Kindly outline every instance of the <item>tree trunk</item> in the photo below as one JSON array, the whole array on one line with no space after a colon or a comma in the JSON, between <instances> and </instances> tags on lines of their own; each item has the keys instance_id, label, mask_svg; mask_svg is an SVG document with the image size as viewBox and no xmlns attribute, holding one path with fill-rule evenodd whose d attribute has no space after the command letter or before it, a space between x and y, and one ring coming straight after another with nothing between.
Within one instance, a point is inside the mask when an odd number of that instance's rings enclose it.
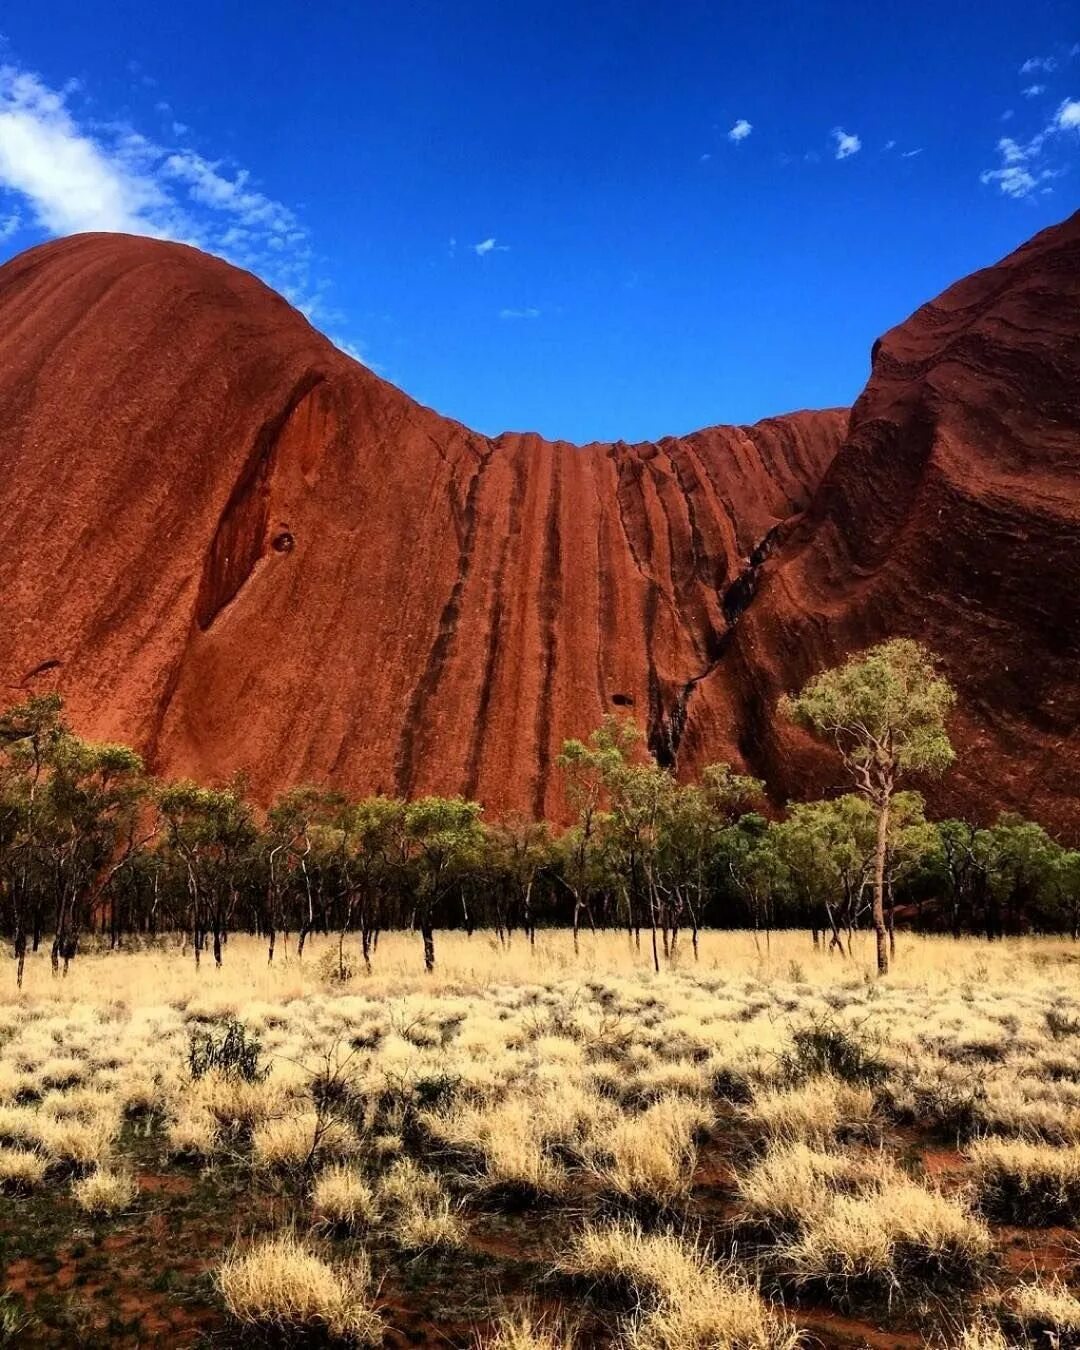
<instances>
[{"instance_id":1,"label":"tree trunk","mask_svg":"<svg viewBox=\"0 0 1080 1350\"><path fill-rule=\"evenodd\" d=\"M887 792L883 797L879 808L875 860L873 904L873 920L876 938L878 975L887 975L889 967L888 939L884 911L885 867L887 849L890 803Z\"/></svg>"},{"instance_id":2,"label":"tree trunk","mask_svg":"<svg viewBox=\"0 0 1080 1350\"><path fill-rule=\"evenodd\" d=\"M421 927L423 943L425 969L428 974L434 972L435 962L435 955L434 932L433 928L430 924L425 922Z\"/></svg>"}]
</instances>

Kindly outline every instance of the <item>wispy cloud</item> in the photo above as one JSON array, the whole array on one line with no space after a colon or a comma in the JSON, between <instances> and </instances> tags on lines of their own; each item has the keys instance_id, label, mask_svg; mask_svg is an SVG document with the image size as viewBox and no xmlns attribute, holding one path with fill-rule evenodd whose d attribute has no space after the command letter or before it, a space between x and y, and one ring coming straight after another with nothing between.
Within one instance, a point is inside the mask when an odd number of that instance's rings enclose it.
<instances>
[{"instance_id":1,"label":"wispy cloud","mask_svg":"<svg viewBox=\"0 0 1080 1350\"><path fill-rule=\"evenodd\" d=\"M11 62L0 66L0 238L58 236L88 231L122 232L190 243L256 272L317 322L331 314L325 304L326 282L313 277L309 233L292 209L263 191L246 169L222 159L205 157L191 148L164 144L125 121L105 121L84 111L82 86L74 80L55 90L34 72ZM187 131L165 100L158 100L154 113L167 121L172 135ZM150 86L152 80L137 65L131 69L141 85Z\"/></svg>"},{"instance_id":2,"label":"wispy cloud","mask_svg":"<svg viewBox=\"0 0 1080 1350\"><path fill-rule=\"evenodd\" d=\"M1047 86L1037 83L1025 88L1021 91L1023 96L1030 99L1037 97L1045 92Z\"/></svg>"},{"instance_id":3,"label":"wispy cloud","mask_svg":"<svg viewBox=\"0 0 1080 1350\"><path fill-rule=\"evenodd\" d=\"M1067 98L1060 103L1050 122L1041 130L1025 141L1012 137L1000 137L995 145L1000 162L996 168L984 170L979 176L983 185L994 185L1005 195L1014 199L1025 199L1036 193L1052 192L1049 182L1064 173L1060 152L1062 145L1070 146L1073 132L1080 133L1080 99ZM1058 149L1057 156L1051 153L1056 145ZM1062 134L1069 138L1063 143Z\"/></svg>"},{"instance_id":4,"label":"wispy cloud","mask_svg":"<svg viewBox=\"0 0 1080 1350\"><path fill-rule=\"evenodd\" d=\"M495 237L489 237L471 246L473 251L479 256L483 257L497 251L509 251L508 245L498 243Z\"/></svg>"},{"instance_id":5,"label":"wispy cloud","mask_svg":"<svg viewBox=\"0 0 1080 1350\"><path fill-rule=\"evenodd\" d=\"M838 160L843 160L859 152L862 147L861 138L856 134L849 133L840 127L835 127L831 133L835 144L834 157Z\"/></svg>"},{"instance_id":6,"label":"wispy cloud","mask_svg":"<svg viewBox=\"0 0 1080 1350\"><path fill-rule=\"evenodd\" d=\"M1040 72L1050 73L1057 69L1057 59L1049 55L1049 57L1033 57L1026 59L1019 69L1020 74L1029 74Z\"/></svg>"},{"instance_id":7,"label":"wispy cloud","mask_svg":"<svg viewBox=\"0 0 1080 1350\"><path fill-rule=\"evenodd\" d=\"M924 151L924 146L901 152L902 158L912 158L921 155Z\"/></svg>"},{"instance_id":8,"label":"wispy cloud","mask_svg":"<svg viewBox=\"0 0 1080 1350\"><path fill-rule=\"evenodd\" d=\"M744 118L739 118L727 133L728 139L737 144L741 142L751 135L753 128L751 123Z\"/></svg>"},{"instance_id":9,"label":"wispy cloud","mask_svg":"<svg viewBox=\"0 0 1080 1350\"><path fill-rule=\"evenodd\" d=\"M505 320L517 320L522 319L527 320L536 319L541 316L541 309L533 307L527 307L523 308L505 308L499 311L499 318Z\"/></svg>"}]
</instances>

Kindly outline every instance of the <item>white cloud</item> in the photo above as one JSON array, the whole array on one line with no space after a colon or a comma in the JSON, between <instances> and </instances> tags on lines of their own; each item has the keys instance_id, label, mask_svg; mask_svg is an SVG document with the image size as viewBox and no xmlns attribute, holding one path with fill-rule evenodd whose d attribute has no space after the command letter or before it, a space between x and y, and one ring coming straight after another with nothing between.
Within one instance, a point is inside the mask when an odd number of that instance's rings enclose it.
<instances>
[{"instance_id":1,"label":"white cloud","mask_svg":"<svg viewBox=\"0 0 1080 1350\"><path fill-rule=\"evenodd\" d=\"M1021 74L1029 74L1041 71L1049 73L1057 69L1057 60L1052 57L1033 57L1026 60L1019 69Z\"/></svg>"},{"instance_id":2,"label":"white cloud","mask_svg":"<svg viewBox=\"0 0 1080 1350\"><path fill-rule=\"evenodd\" d=\"M503 244L499 244L494 237L489 237L478 243L471 246L473 250L478 256L483 257L495 251L509 251L509 246Z\"/></svg>"},{"instance_id":3,"label":"white cloud","mask_svg":"<svg viewBox=\"0 0 1080 1350\"><path fill-rule=\"evenodd\" d=\"M1055 116L1053 126L1059 130L1080 130L1080 99L1071 99L1067 98L1060 105Z\"/></svg>"},{"instance_id":4,"label":"white cloud","mask_svg":"<svg viewBox=\"0 0 1080 1350\"><path fill-rule=\"evenodd\" d=\"M1016 199L1027 197L1035 190L1040 180L1025 167L1019 164L1006 166L995 170L984 170L980 175L980 181L985 185L996 183L1003 194Z\"/></svg>"},{"instance_id":5,"label":"white cloud","mask_svg":"<svg viewBox=\"0 0 1080 1350\"><path fill-rule=\"evenodd\" d=\"M699 162L703 163L708 162L711 158L711 154L707 152L699 155Z\"/></svg>"},{"instance_id":6,"label":"white cloud","mask_svg":"<svg viewBox=\"0 0 1080 1350\"><path fill-rule=\"evenodd\" d=\"M1025 88L1021 91L1024 97L1029 98L1034 98L1044 93L1046 89L1046 85L1037 83Z\"/></svg>"},{"instance_id":7,"label":"white cloud","mask_svg":"<svg viewBox=\"0 0 1080 1350\"><path fill-rule=\"evenodd\" d=\"M906 151L902 152L902 158L912 158L922 154L924 147L919 147Z\"/></svg>"},{"instance_id":8,"label":"white cloud","mask_svg":"<svg viewBox=\"0 0 1080 1350\"><path fill-rule=\"evenodd\" d=\"M883 147L885 151L890 151L894 149L897 143L894 139L891 139L885 143L884 147Z\"/></svg>"},{"instance_id":9,"label":"white cloud","mask_svg":"<svg viewBox=\"0 0 1080 1350\"><path fill-rule=\"evenodd\" d=\"M737 144L749 137L753 129L752 124L744 118L740 118L735 123L727 134L728 139Z\"/></svg>"},{"instance_id":10,"label":"white cloud","mask_svg":"<svg viewBox=\"0 0 1080 1350\"><path fill-rule=\"evenodd\" d=\"M312 255L308 233L292 209L260 190L247 170L184 148L163 147L126 122L96 120L80 111L83 92L79 82L69 81L58 90L49 87L39 75L10 62L0 66L0 237L6 238L22 227L43 236L59 236L88 231L122 232L191 243L259 274L314 321L329 322L324 296L326 283L311 277ZM179 135L188 128L173 120L173 134ZM159 99L158 115L169 105ZM6 207L23 208L6 216Z\"/></svg>"},{"instance_id":11,"label":"white cloud","mask_svg":"<svg viewBox=\"0 0 1080 1350\"><path fill-rule=\"evenodd\" d=\"M0 218L0 242L6 241L19 231L22 225L21 212L13 211Z\"/></svg>"},{"instance_id":12,"label":"white cloud","mask_svg":"<svg viewBox=\"0 0 1080 1350\"><path fill-rule=\"evenodd\" d=\"M541 310L534 307L527 307L518 309L510 308L505 308L499 311L499 315L500 319L508 320L523 319L535 319L541 317Z\"/></svg>"},{"instance_id":13,"label":"white cloud","mask_svg":"<svg viewBox=\"0 0 1080 1350\"><path fill-rule=\"evenodd\" d=\"M1003 194L1014 199L1027 198L1037 191L1047 193L1053 190L1047 186L1048 181L1060 176L1062 169L1045 163L1044 152L1048 146L1053 144L1057 133L1075 126L1080 129L1080 101L1065 100L1060 106L1054 119L1049 125L1026 141L1022 142L1013 137L1002 137L997 140L996 148L1001 162L998 168L985 170L980 175L980 181L985 185L996 185Z\"/></svg>"},{"instance_id":14,"label":"white cloud","mask_svg":"<svg viewBox=\"0 0 1080 1350\"><path fill-rule=\"evenodd\" d=\"M298 232L296 218L291 210L252 188L248 171L241 169L231 178L220 172L221 162L209 162L190 149L168 155L161 166L165 177L177 179L186 185L193 200L212 209L233 215L243 226L261 228L273 236L293 236L292 242L299 242L303 232Z\"/></svg>"},{"instance_id":15,"label":"white cloud","mask_svg":"<svg viewBox=\"0 0 1080 1350\"><path fill-rule=\"evenodd\" d=\"M130 145L113 154L77 126L66 106L64 96L49 89L36 75L8 65L0 67L0 186L25 198L38 225L48 234L59 235L90 230L120 231L157 236L176 233L172 202L160 186L133 163Z\"/></svg>"},{"instance_id":16,"label":"white cloud","mask_svg":"<svg viewBox=\"0 0 1080 1350\"><path fill-rule=\"evenodd\" d=\"M840 127L835 127L831 133L835 143L835 158L841 161L859 152L862 147L861 139L855 134L850 134Z\"/></svg>"},{"instance_id":17,"label":"white cloud","mask_svg":"<svg viewBox=\"0 0 1080 1350\"><path fill-rule=\"evenodd\" d=\"M1007 121L1012 119L1015 115L1013 109L1006 109L1001 115L1000 121Z\"/></svg>"}]
</instances>

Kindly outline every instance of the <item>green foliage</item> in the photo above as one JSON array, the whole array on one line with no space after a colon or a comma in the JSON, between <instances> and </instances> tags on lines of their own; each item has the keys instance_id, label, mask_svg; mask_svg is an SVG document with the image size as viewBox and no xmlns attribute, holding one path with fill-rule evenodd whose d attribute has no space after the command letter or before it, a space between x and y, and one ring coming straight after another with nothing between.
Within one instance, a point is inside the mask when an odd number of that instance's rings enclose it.
<instances>
[{"instance_id":1,"label":"green foliage","mask_svg":"<svg viewBox=\"0 0 1080 1350\"><path fill-rule=\"evenodd\" d=\"M811 1019L808 1024L792 1031L792 1048L782 1056L782 1071L793 1081L797 1082L823 1074L828 1074L852 1084L876 1087L884 1081L888 1073L888 1066L878 1053L879 1045L875 1040L856 1028L840 1025L829 1014Z\"/></svg>"},{"instance_id":2,"label":"green foliage","mask_svg":"<svg viewBox=\"0 0 1080 1350\"><path fill-rule=\"evenodd\" d=\"M921 645L909 639L895 639L873 648L812 679L797 697L782 700L781 709L801 726L834 745L860 784L876 785L883 773L894 775L903 772L941 773L955 756L945 729L945 720L955 701L955 694L948 682L936 674L933 659Z\"/></svg>"},{"instance_id":3,"label":"green foliage","mask_svg":"<svg viewBox=\"0 0 1080 1350\"><path fill-rule=\"evenodd\" d=\"M762 783L723 764L705 766L697 783L683 783L648 757L639 728L611 716L585 740L566 741L559 759L577 818L567 830L513 817L489 825L479 804L460 797L370 797L355 801L318 785L292 787L261 813L250 803L241 779L221 787L149 780L139 756L126 746L82 741L67 724L58 696L29 699L0 714L0 931L10 938L20 968L31 945L51 938L54 967L65 966L88 931L100 942L155 942L160 934L180 932L197 960L207 948L222 962L230 931L262 933L272 961L278 943L296 933L299 956L310 932L336 933L333 949L319 954L326 979L348 980L371 969L383 928L412 927L422 935L425 963L433 967L438 927L492 927L500 943L546 923L625 928L635 943L647 932L655 963L678 960L701 926L808 922L843 951L866 920L877 845L883 844L882 878L892 900L925 903L926 916L956 929L984 927L991 935L1032 925L1049 931L1080 930L1080 852L1064 848L1035 823L1007 815L985 830L961 821L927 822L919 794L892 789L883 835L873 793L857 792L822 801L791 804L782 819L770 820ZM808 708L862 707L849 732L871 725L898 773L935 744L934 718L951 700L925 659L903 643L886 646L812 683L799 699ZM851 762L871 774L888 768L866 738L848 747ZM917 717L896 692L916 691Z\"/></svg>"},{"instance_id":4,"label":"green foliage","mask_svg":"<svg viewBox=\"0 0 1080 1350\"><path fill-rule=\"evenodd\" d=\"M213 1071L231 1079L241 1080L248 1083L257 1083L266 1079L270 1068L261 1066L262 1045L258 1037L250 1033L241 1021L233 1019L218 1033L208 1030L193 1029L189 1035L188 1062L191 1078L198 1080Z\"/></svg>"}]
</instances>

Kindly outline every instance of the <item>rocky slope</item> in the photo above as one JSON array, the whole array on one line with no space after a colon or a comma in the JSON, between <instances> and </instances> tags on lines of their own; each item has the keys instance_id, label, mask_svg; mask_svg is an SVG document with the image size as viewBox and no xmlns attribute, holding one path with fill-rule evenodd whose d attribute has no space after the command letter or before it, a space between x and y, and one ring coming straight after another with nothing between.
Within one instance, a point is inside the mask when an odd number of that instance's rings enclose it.
<instances>
[{"instance_id":1,"label":"rocky slope","mask_svg":"<svg viewBox=\"0 0 1080 1350\"><path fill-rule=\"evenodd\" d=\"M746 756L785 795L811 791L835 777L806 739L773 717L776 696L849 651L893 634L917 637L939 653L961 696L951 727L959 761L932 795L935 807L989 815L1002 807L1032 815L1078 838L1080 817L1080 212L998 263L959 282L874 344L871 378L852 411L849 432L809 508L767 566L754 605L744 616L723 669L696 701L686 739L700 755L726 725L736 724Z\"/></svg>"},{"instance_id":2,"label":"rocky slope","mask_svg":"<svg viewBox=\"0 0 1080 1350\"><path fill-rule=\"evenodd\" d=\"M254 277L184 246L114 235L83 235L37 247L0 269L0 676L7 700L59 686L80 731L136 743L158 771L217 781L242 768L263 800L295 781L330 781L353 791L467 791L498 811L561 814L561 788L553 763L561 742L621 707L646 726L654 753L686 773L715 757L737 758L790 794L827 782L827 765L773 718L776 694L850 648L898 632L920 634L942 654L964 697L956 728L967 754L943 799L986 811L1015 803L1069 824L1076 812L1078 462L1080 446L1080 217L924 307L876 346L871 381L852 412L807 413L651 443L576 446L513 433L489 440L420 406L340 352Z\"/></svg>"}]
</instances>

